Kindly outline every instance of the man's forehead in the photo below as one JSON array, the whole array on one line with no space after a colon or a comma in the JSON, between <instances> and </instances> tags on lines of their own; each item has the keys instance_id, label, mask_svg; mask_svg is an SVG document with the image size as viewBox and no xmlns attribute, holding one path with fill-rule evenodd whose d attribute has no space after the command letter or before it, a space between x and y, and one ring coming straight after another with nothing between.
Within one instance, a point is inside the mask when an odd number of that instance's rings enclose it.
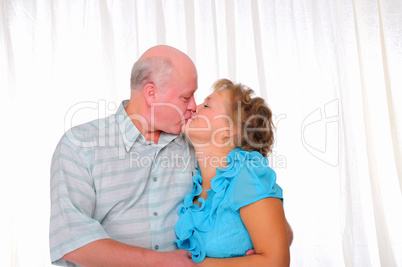
<instances>
[{"instance_id":1,"label":"man's forehead","mask_svg":"<svg viewBox=\"0 0 402 267\"><path fill-rule=\"evenodd\" d=\"M196 91L198 89L194 89L188 88L190 89L185 89L180 92L180 95L184 95L188 96L193 95Z\"/></svg>"}]
</instances>

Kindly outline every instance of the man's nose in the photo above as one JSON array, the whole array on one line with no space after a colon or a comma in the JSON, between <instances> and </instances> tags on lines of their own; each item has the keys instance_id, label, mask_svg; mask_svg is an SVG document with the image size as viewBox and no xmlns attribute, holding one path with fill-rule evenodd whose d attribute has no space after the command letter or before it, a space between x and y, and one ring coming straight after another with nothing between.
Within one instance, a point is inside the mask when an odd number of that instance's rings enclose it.
<instances>
[{"instance_id":1,"label":"man's nose","mask_svg":"<svg viewBox=\"0 0 402 267\"><path fill-rule=\"evenodd\" d=\"M188 111L189 109L191 112L195 112L197 108L195 101L195 99L193 95L189 101L188 107Z\"/></svg>"}]
</instances>

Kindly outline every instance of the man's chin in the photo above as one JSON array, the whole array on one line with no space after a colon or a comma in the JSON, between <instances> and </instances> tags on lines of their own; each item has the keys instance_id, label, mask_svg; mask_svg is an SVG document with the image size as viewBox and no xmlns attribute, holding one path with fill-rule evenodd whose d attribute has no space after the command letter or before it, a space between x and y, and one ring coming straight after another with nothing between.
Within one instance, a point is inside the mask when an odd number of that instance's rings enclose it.
<instances>
[{"instance_id":1,"label":"man's chin","mask_svg":"<svg viewBox=\"0 0 402 267\"><path fill-rule=\"evenodd\" d=\"M181 133L183 133L187 135L186 133L186 129L188 129L188 123L191 119L189 120L182 120L181 123L176 126L170 128L169 131L164 131L167 133L175 134L177 135Z\"/></svg>"},{"instance_id":2,"label":"man's chin","mask_svg":"<svg viewBox=\"0 0 402 267\"><path fill-rule=\"evenodd\" d=\"M187 136L188 136L188 124L183 124L181 127L181 133L182 133Z\"/></svg>"},{"instance_id":3,"label":"man's chin","mask_svg":"<svg viewBox=\"0 0 402 267\"><path fill-rule=\"evenodd\" d=\"M182 131L182 129L183 125L179 124L181 125L178 125L169 129L170 131L168 132L172 134L179 135Z\"/></svg>"},{"instance_id":4,"label":"man's chin","mask_svg":"<svg viewBox=\"0 0 402 267\"><path fill-rule=\"evenodd\" d=\"M188 124L189 119L185 119L181 121L180 131L184 133L185 129L186 129L186 125Z\"/></svg>"},{"instance_id":5,"label":"man's chin","mask_svg":"<svg viewBox=\"0 0 402 267\"><path fill-rule=\"evenodd\" d=\"M169 132L171 134L179 135L181 133L181 129L175 129Z\"/></svg>"}]
</instances>

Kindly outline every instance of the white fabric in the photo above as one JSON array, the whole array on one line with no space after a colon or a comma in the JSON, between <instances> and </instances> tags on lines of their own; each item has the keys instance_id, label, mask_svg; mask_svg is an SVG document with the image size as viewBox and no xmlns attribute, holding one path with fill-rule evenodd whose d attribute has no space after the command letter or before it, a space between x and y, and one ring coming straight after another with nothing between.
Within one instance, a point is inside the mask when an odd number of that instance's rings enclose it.
<instances>
[{"instance_id":1,"label":"white fabric","mask_svg":"<svg viewBox=\"0 0 402 267\"><path fill-rule=\"evenodd\" d=\"M198 68L199 78L198 102L208 95L210 86L218 78L225 77L248 85L267 100L274 112L277 129L275 150L269 159L284 193L286 215L294 230L294 242L291 247L291 266L402 266L402 27L402 2L398 0L319 0L192 1L184 0L92 1L0 0L0 113L3 124L1 135L3 159L0 192L0 207L3 213L1 221L0 258L3 266L50 266L48 244L50 159L60 136L73 125L114 113L120 101L129 97L129 75L133 62L149 47L158 44L169 44L189 54Z\"/></svg>"}]
</instances>

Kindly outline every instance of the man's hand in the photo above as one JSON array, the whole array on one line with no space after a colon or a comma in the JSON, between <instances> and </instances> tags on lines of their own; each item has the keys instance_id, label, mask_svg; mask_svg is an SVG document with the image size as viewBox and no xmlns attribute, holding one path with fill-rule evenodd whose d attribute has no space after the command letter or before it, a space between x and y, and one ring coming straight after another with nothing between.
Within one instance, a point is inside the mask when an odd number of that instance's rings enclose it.
<instances>
[{"instance_id":1,"label":"man's hand","mask_svg":"<svg viewBox=\"0 0 402 267\"><path fill-rule=\"evenodd\" d=\"M63 256L63 259L77 264L83 266L110 267L108 266L119 267L158 266L171 267L177 266L182 267L193 267L197 265L191 260L191 253L185 250L178 250L167 252L159 252L138 247L127 245L111 239L104 239L102 240L98 240L85 245L82 247Z\"/></svg>"},{"instance_id":2,"label":"man's hand","mask_svg":"<svg viewBox=\"0 0 402 267\"><path fill-rule=\"evenodd\" d=\"M157 254L160 254L155 266L172 267L193 267L197 266L191 259L191 253L183 249L179 249L181 250L177 250L168 252L161 252Z\"/></svg>"},{"instance_id":3,"label":"man's hand","mask_svg":"<svg viewBox=\"0 0 402 267\"><path fill-rule=\"evenodd\" d=\"M255 250L253 249L249 250L245 253L245 256L249 256L255 254Z\"/></svg>"}]
</instances>

